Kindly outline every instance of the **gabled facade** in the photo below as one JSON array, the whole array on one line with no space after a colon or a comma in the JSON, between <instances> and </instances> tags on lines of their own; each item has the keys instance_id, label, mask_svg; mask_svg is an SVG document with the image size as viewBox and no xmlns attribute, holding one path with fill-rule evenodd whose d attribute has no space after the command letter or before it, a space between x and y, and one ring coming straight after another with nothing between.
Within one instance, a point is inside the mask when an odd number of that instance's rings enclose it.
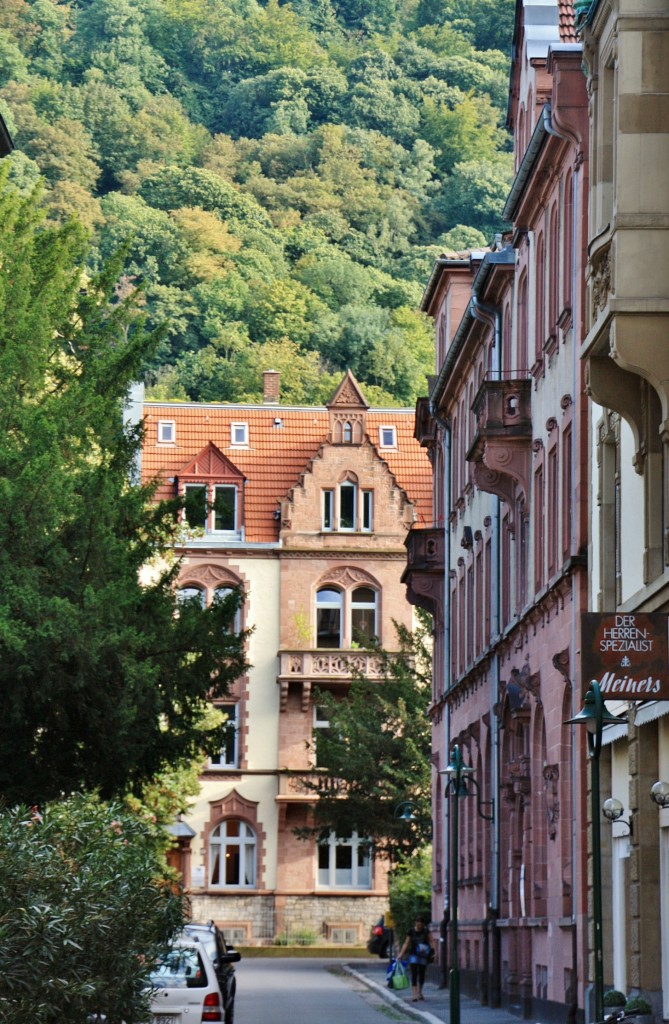
<instances>
[{"instance_id":1,"label":"gabled facade","mask_svg":"<svg viewBox=\"0 0 669 1024\"><path fill-rule=\"evenodd\" d=\"M580 707L580 612L587 610L587 411L579 355L586 248L585 196L587 192L587 97L571 8L567 4L527 2L517 5L508 119L514 138L516 175L504 214L513 228L488 251L442 258L436 264L423 298L423 309L436 319L437 372L428 400L418 404L417 436L429 451L434 472L436 522L426 531L414 526L409 536L406 579L410 600L435 609L437 635L432 714L435 768L442 773L456 743L480 785L481 808L475 798L445 799L445 776L435 774L435 821L440 824L435 844L435 919L448 921L457 882L461 986L484 1001L544 1020L576 1015L584 997L585 844L574 824L586 794L568 720ZM455 868L449 846L455 812L460 816ZM494 807L494 823L477 813Z\"/></svg>"},{"instance_id":2,"label":"gabled facade","mask_svg":"<svg viewBox=\"0 0 669 1024\"><path fill-rule=\"evenodd\" d=\"M370 409L354 377L347 374L327 407L299 408L279 404L277 375L265 375L266 402L258 407L144 402L143 479L160 478L158 497L185 496L184 518L191 532L181 551L180 589L207 602L236 586L244 595L238 626L252 629L247 653L251 667L222 704L232 726L225 746L203 771L200 794L184 824L191 840L179 840L189 850L188 884L195 917L217 920L237 942L264 943L287 931L305 928L326 941L362 942L387 905L387 863L371 854L362 836L332 836L324 843L298 839L294 831L308 824L315 796L304 781L317 779L315 737L327 724L317 706L319 688L345 697L354 672L378 675L377 659L364 642L375 637L390 651L396 646L393 619L410 627L414 617L401 583L407 532L414 522L431 519L430 463L414 438L414 410Z\"/></svg>"},{"instance_id":3,"label":"gabled facade","mask_svg":"<svg viewBox=\"0 0 669 1024\"><path fill-rule=\"evenodd\" d=\"M579 3L584 64L591 105L590 134L593 157L590 176L587 287L584 306L585 326L582 354L591 406L591 607L596 611L624 614L669 611L669 491L667 484L669 389L669 9L663 0L603 0ZM669 812L650 801L650 789L657 780L669 781L669 701L631 702L626 725L619 725L602 752L602 792L620 800L632 829L621 821L604 829L604 965L606 980L625 993L639 993L651 1002L656 1020L669 1019Z\"/></svg>"}]
</instances>

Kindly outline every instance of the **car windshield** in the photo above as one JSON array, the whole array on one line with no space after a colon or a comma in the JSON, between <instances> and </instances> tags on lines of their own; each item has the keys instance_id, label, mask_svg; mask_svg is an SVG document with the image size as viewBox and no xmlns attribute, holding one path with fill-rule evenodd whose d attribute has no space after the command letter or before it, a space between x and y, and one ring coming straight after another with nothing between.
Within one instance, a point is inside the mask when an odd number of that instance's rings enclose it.
<instances>
[{"instance_id":1,"label":"car windshield","mask_svg":"<svg viewBox=\"0 0 669 1024\"><path fill-rule=\"evenodd\" d=\"M207 985L207 975L200 954L194 947L178 947L171 950L161 958L150 976L151 985L155 988L182 988L203 987Z\"/></svg>"}]
</instances>

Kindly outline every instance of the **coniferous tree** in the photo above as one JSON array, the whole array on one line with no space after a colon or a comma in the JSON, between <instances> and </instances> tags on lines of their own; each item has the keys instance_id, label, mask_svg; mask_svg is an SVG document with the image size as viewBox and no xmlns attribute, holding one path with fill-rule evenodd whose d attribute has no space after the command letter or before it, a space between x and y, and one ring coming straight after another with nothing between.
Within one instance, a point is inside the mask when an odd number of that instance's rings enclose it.
<instances>
[{"instance_id":1,"label":"coniferous tree","mask_svg":"<svg viewBox=\"0 0 669 1024\"><path fill-rule=\"evenodd\" d=\"M314 744L318 772L333 781L324 783L322 775L308 784L318 796L311 826L296 831L304 838L311 836L324 837L331 831L344 838L354 831L362 838L368 838L377 850L386 850L397 861L431 840L430 784L431 778L429 705L431 693L431 662L428 624L424 621L413 633L398 625L400 651L396 654L378 650L381 666L380 679L358 678L352 683L346 701L326 692L318 693L316 700L329 727L318 729ZM412 807L412 821L404 820L395 812L408 801Z\"/></svg>"},{"instance_id":2,"label":"coniferous tree","mask_svg":"<svg viewBox=\"0 0 669 1024\"><path fill-rule=\"evenodd\" d=\"M162 766L196 754L204 738L198 726L211 695L224 695L228 683L244 670L243 638L230 632L238 594L205 610L195 601L177 607L174 586L178 567L169 556L178 526L175 505L151 503L152 489L133 483L142 427L123 422L125 396L156 336L146 335L134 296L124 297L118 262L88 281L81 274L87 246L81 230L72 222L59 229L45 228L38 196L20 194L0 178L0 691L4 708L0 729L0 796L10 801L40 802L79 788L97 788L104 797L119 794L151 777Z\"/></svg>"}]
</instances>

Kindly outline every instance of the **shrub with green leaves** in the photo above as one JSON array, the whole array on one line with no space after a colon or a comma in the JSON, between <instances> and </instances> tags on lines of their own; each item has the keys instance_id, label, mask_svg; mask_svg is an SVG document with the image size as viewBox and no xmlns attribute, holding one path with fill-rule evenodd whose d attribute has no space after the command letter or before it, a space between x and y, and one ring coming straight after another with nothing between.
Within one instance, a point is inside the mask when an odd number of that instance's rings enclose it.
<instances>
[{"instance_id":1,"label":"shrub with green leaves","mask_svg":"<svg viewBox=\"0 0 669 1024\"><path fill-rule=\"evenodd\" d=\"M161 828L126 812L120 804L104 803L96 797L78 795L46 807L42 813L26 807L0 810L0 995L0 1019L7 1024L83 1024L91 1014L105 1013L108 1024L138 1023L149 1018L147 980L152 963L183 923L183 900L165 876L160 862L166 835Z\"/></svg>"}]
</instances>

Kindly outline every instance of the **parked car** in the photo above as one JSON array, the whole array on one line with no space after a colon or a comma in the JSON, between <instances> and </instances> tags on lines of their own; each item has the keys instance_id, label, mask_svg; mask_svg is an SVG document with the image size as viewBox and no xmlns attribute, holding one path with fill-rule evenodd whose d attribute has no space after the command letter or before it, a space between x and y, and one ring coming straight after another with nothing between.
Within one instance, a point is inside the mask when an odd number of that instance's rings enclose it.
<instances>
[{"instance_id":1,"label":"parked car","mask_svg":"<svg viewBox=\"0 0 669 1024\"><path fill-rule=\"evenodd\" d=\"M192 922L185 925L183 930L184 936L195 937L204 947L208 956L214 967L221 992L226 1024L233 1024L234 1016L234 1005L236 989L236 978L233 964L238 963L241 959L241 954L226 942L224 933L210 920L206 925Z\"/></svg>"},{"instance_id":2,"label":"parked car","mask_svg":"<svg viewBox=\"0 0 669 1024\"><path fill-rule=\"evenodd\" d=\"M388 958L390 951L392 939L392 933L391 929L387 928L384 923L384 917L382 916L371 929L370 936L367 945L368 952L373 955L377 955L381 958Z\"/></svg>"},{"instance_id":3,"label":"parked car","mask_svg":"<svg viewBox=\"0 0 669 1024\"><path fill-rule=\"evenodd\" d=\"M154 1024L206 1024L211 1021L233 1024L234 1014L235 982L232 964L240 960L240 953L228 949L222 936L215 927L203 925L189 932L185 929L157 963L150 976L150 982L153 990L151 1004ZM207 951L208 947L215 951L218 969Z\"/></svg>"}]
</instances>

